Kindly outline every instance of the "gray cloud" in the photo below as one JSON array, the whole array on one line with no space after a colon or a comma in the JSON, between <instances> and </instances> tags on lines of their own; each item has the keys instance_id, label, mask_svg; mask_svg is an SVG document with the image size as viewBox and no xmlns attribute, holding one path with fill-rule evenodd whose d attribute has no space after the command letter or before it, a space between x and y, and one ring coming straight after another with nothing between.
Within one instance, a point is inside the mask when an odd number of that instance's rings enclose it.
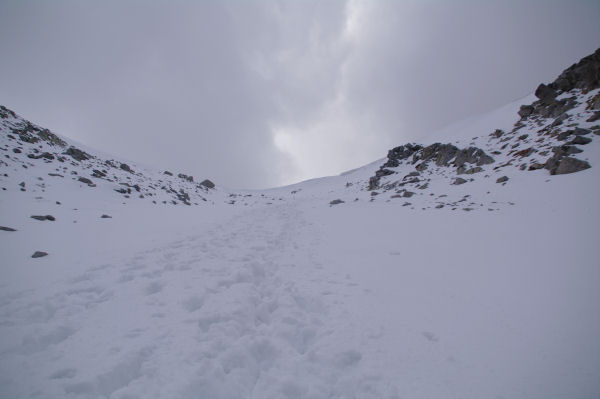
<instances>
[{"instance_id":1,"label":"gray cloud","mask_svg":"<svg viewBox=\"0 0 600 399\"><path fill-rule=\"evenodd\" d=\"M561 70L598 47L600 7L595 1L514 1L498 2L454 1L283 1L207 2L152 2L8 1L0 4L0 55L0 102L40 124L99 149L137 161L213 179L219 183L239 187L263 187L339 172L384 156L390 146L418 138L449 122L499 106L529 93L539 82L552 80Z\"/></svg>"}]
</instances>

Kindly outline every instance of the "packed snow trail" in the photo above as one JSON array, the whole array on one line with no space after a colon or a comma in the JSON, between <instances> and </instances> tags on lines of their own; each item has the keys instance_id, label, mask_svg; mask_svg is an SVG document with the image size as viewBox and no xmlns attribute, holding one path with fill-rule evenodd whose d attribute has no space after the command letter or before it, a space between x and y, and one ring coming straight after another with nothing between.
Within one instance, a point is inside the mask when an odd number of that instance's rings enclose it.
<instances>
[{"instance_id":1,"label":"packed snow trail","mask_svg":"<svg viewBox=\"0 0 600 399\"><path fill-rule=\"evenodd\" d=\"M43 293L27 291L5 296L0 305L2 323L1 330L0 397L179 398L395 398L395 387L372 373L358 343L349 332L356 328L347 325L333 285L342 284L353 290L356 284L344 279L336 282L314 256L319 234L296 207L285 205L250 210L196 235L139 253L127 261L95 265L69 279L55 282Z\"/></svg>"}]
</instances>

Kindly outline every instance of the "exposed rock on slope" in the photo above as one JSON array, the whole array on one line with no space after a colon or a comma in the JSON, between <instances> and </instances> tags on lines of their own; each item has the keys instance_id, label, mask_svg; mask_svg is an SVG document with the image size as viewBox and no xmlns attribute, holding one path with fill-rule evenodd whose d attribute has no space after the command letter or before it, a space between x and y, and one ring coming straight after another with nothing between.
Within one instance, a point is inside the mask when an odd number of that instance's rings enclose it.
<instances>
[{"instance_id":1,"label":"exposed rock on slope","mask_svg":"<svg viewBox=\"0 0 600 399\"><path fill-rule=\"evenodd\" d=\"M15 177L22 174L23 169L30 170L29 175L37 174L33 181L21 182L19 190L26 193L28 188L44 193L48 185L45 180L48 176L52 178L71 178L74 182L81 183L90 189L98 189L105 186L111 187L110 193L121 194L123 198L135 198L148 200L154 203L196 205L207 200L209 189L216 187L208 179L199 184L194 183L193 177L180 173L178 179L169 174L164 174L110 159L103 159L79 148L46 129L41 128L22 118L6 107L0 105L0 150L6 152L0 162L0 166L6 171L0 178L3 191L10 189L11 175Z\"/></svg>"},{"instance_id":2,"label":"exposed rock on slope","mask_svg":"<svg viewBox=\"0 0 600 399\"><path fill-rule=\"evenodd\" d=\"M422 175L426 170L429 176L443 177L451 185L463 184L469 181L457 175L482 174L485 178L506 168L533 171L544 168L552 175L566 174L582 171L592 166L583 156L584 148L593 141L593 137L600 134L600 125L593 124L600 116L600 49L565 70L553 83L540 85L535 91L536 101L521 106L515 119L519 118L509 132L498 129L489 134L482 132L482 136L474 137L469 147L461 149L454 145L437 143L426 146L412 143L397 147L388 152L387 160L369 180L367 190L395 190L399 193L398 188L409 185L425 190L433 177L426 178ZM509 179L504 176L498 181L505 182ZM404 176L400 179L396 178L397 173ZM486 165L496 165L491 168Z\"/></svg>"}]
</instances>

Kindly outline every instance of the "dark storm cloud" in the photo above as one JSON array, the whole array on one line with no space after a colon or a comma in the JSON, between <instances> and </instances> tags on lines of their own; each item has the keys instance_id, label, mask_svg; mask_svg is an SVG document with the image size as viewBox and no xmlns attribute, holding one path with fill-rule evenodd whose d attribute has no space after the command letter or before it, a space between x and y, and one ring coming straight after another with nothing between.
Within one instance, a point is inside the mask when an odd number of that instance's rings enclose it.
<instances>
[{"instance_id":1,"label":"dark storm cloud","mask_svg":"<svg viewBox=\"0 0 600 399\"><path fill-rule=\"evenodd\" d=\"M415 139L447 123L498 106L531 92L539 82L551 80L564 68L600 45L600 6L594 1L424 1L272 1L238 1L160 2L7 1L0 3L0 102L32 120L89 145L136 161L193 174L236 187L261 187L342 171L383 156L389 146Z\"/></svg>"}]
</instances>

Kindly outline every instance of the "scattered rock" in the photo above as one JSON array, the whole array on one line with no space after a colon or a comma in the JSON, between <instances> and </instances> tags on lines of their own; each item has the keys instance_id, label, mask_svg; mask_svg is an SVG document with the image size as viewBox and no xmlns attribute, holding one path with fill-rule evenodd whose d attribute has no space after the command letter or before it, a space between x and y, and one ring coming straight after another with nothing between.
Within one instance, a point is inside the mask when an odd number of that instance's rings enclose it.
<instances>
[{"instance_id":1,"label":"scattered rock","mask_svg":"<svg viewBox=\"0 0 600 399\"><path fill-rule=\"evenodd\" d=\"M452 184L455 185L459 185L463 184L467 182L468 181L462 178L456 178Z\"/></svg>"},{"instance_id":2,"label":"scattered rock","mask_svg":"<svg viewBox=\"0 0 600 399\"><path fill-rule=\"evenodd\" d=\"M33 215L30 217L36 220L43 221L49 220L47 221L54 221L56 220L54 216L50 215L43 215L45 216L39 215Z\"/></svg>"},{"instance_id":3,"label":"scattered rock","mask_svg":"<svg viewBox=\"0 0 600 399\"><path fill-rule=\"evenodd\" d=\"M0 231L2 231L13 232L17 230L9 227L1 226L0 227Z\"/></svg>"},{"instance_id":4,"label":"scattered rock","mask_svg":"<svg viewBox=\"0 0 600 399\"><path fill-rule=\"evenodd\" d=\"M534 153L535 151L534 149L530 147L531 148L524 149L514 153L514 156L525 157L527 157Z\"/></svg>"},{"instance_id":5,"label":"scattered rock","mask_svg":"<svg viewBox=\"0 0 600 399\"><path fill-rule=\"evenodd\" d=\"M600 119L600 111L597 111L590 117L585 121L589 122L594 122Z\"/></svg>"},{"instance_id":6,"label":"scattered rock","mask_svg":"<svg viewBox=\"0 0 600 399\"><path fill-rule=\"evenodd\" d=\"M71 146L63 153L70 156L74 159L78 161L88 160L91 156L83 151L78 149L75 147Z\"/></svg>"},{"instance_id":7,"label":"scattered rock","mask_svg":"<svg viewBox=\"0 0 600 399\"><path fill-rule=\"evenodd\" d=\"M105 214L104 214L100 217L103 218L112 218L112 216Z\"/></svg>"},{"instance_id":8,"label":"scattered rock","mask_svg":"<svg viewBox=\"0 0 600 399\"><path fill-rule=\"evenodd\" d=\"M536 162L534 162L529 166L528 170L532 171L544 168L544 165Z\"/></svg>"},{"instance_id":9,"label":"scattered rock","mask_svg":"<svg viewBox=\"0 0 600 399\"><path fill-rule=\"evenodd\" d=\"M587 169L591 167L589 163L575 158L569 157L564 157L559 163L556 169L550 172L553 174L557 175L562 174L567 174L576 172L581 171Z\"/></svg>"},{"instance_id":10,"label":"scattered rock","mask_svg":"<svg viewBox=\"0 0 600 399\"><path fill-rule=\"evenodd\" d=\"M78 181L88 185L91 186L95 186L95 185L92 180L89 179L84 177L80 177L79 176Z\"/></svg>"},{"instance_id":11,"label":"scattered rock","mask_svg":"<svg viewBox=\"0 0 600 399\"><path fill-rule=\"evenodd\" d=\"M193 182L193 176L189 176L179 172L178 177L189 182Z\"/></svg>"},{"instance_id":12,"label":"scattered rock","mask_svg":"<svg viewBox=\"0 0 600 399\"><path fill-rule=\"evenodd\" d=\"M556 91L551 87L547 85L543 84L540 84L536 90L535 92L535 96L537 97L543 102L547 104L551 103L555 98L557 95Z\"/></svg>"},{"instance_id":13,"label":"scattered rock","mask_svg":"<svg viewBox=\"0 0 600 399\"><path fill-rule=\"evenodd\" d=\"M346 201L344 201L340 199L337 199L330 201L329 205L335 205L344 203Z\"/></svg>"},{"instance_id":14,"label":"scattered rock","mask_svg":"<svg viewBox=\"0 0 600 399\"><path fill-rule=\"evenodd\" d=\"M102 178L106 177L106 173L105 171L101 171L96 169L93 169L93 173L92 176L98 178Z\"/></svg>"},{"instance_id":15,"label":"scattered rock","mask_svg":"<svg viewBox=\"0 0 600 399\"><path fill-rule=\"evenodd\" d=\"M48 255L48 253L43 251L35 251L33 255L30 257L34 258L38 258L43 257Z\"/></svg>"},{"instance_id":16,"label":"scattered rock","mask_svg":"<svg viewBox=\"0 0 600 399\"><path fill-rule=\"evenodd\" d=\"M531 115L534 111L534 107L531 105L522 105L519 110L518 113L521 118L522 119L526 118ZM498 137L500 136L495 136Z\"/></svg>"},{"instance_id":17,"label":"scattered rock","mask_svg":"<svg viewBox=\"0 0 600 399\"><path fill-rule=\"evenodd\" d=\"M412 197L415 193L410 191L404 191L402 195L404 198L408 198Z\"/></svg>"},{"instance_id":18,"label":"scattered rock","mask_svg":"<svg viewBox=\"0 0 600 399\"><path fill-rule=\"evenodd\" d=\"M508 181L510 179L506 176L503 176L499 178L496 181L496 183L503 183Z\"/></svg>"},{"instance_id":19,"label":"scattered rock","mask_svg":"<svg viewBox=\"0 0 600 399\"><path fill-rule=\"evenodd\" d=\"M172 176L173 176L173 173L169 171L165 171L163 172L165 175Z\"/></svg>"},{"instance_id":20,"label":"scattered rock","mask_svg":"<svg viewBox=\"0 0 600 399\"><path fill-rule=\"evenodd\" d=\"M129 165L125 163L121 163L119 168L125 171L130 173L134 173L135 172L131 169Z\"/></svg>"},{"instance_id":21,"label":"scattered rock","mask_svg":"<svg viewBox=\"0 0 600 399\"><path fill-rule=\"evenodd\" d=\"M207 179L206 179L199 184L209 189L211 189L215 188L215 184L211 181Z\"/></svg>"},{"instance_id":22,"label":"scattered rock","mask_svg":"<svg viewBox=\"0 0 600 399\"><path fill-rule=\"evenodd\" d=\"M593 140L590 138L579 135L577 135L571 142L571 144L576 145L585 145L591 142Z\"/></svg>"},{"instance_id":23,"label":"scattered rock","mask_svg":"<svg viewBox=\"0 0 600 399\"><path fill-rule=\"evenodd\" d=\"M466 174L473 174L478 173L484 170L482 168L478 166L469 169L464 172Z\"/></svg>"}]
</instances>

